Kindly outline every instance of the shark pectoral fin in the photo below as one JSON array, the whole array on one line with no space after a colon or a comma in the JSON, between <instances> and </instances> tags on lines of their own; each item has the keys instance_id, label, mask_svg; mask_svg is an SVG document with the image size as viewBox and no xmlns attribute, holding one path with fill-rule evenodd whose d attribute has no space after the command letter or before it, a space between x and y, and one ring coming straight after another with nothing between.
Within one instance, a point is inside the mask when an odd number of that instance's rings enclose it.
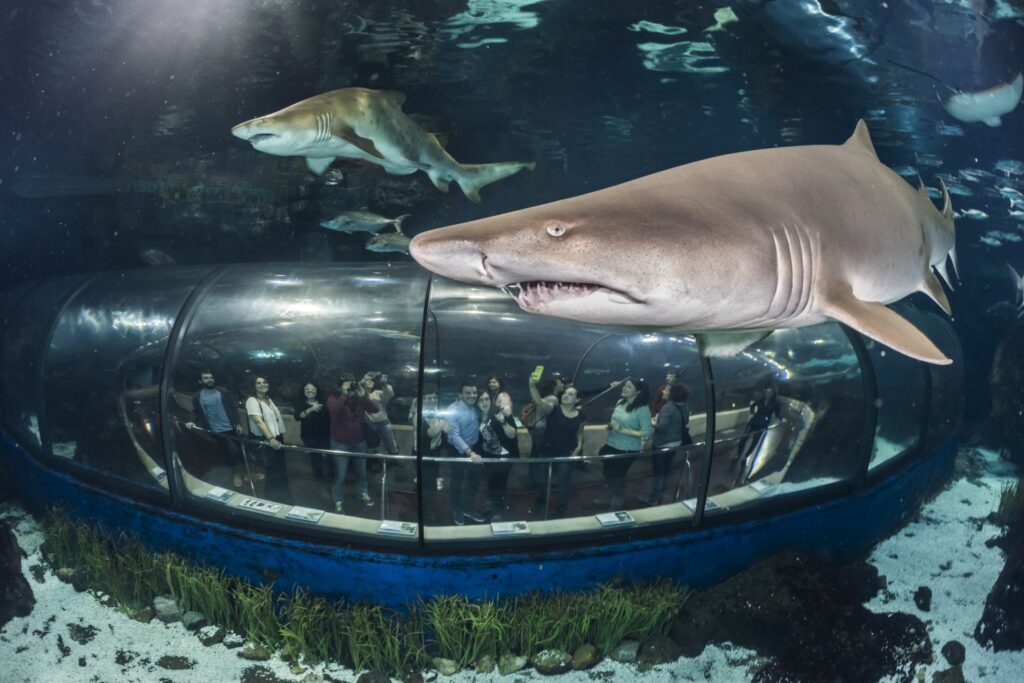
<instances>
[{"instance_id":1,"label":"shark pectoral fin","mask_svg":"<svg viewBox=\"0 0 1024 683\"><path fill-rule=\"evenodd\" d=\"M949 302L940 282L933 273L929 272L924 279L918 291L927 294L936 304L940 306L948 316L952 316L952 311Z\"/></svg>"},{"instance_id":2,"label":"shark pectoral fin","mask_svg":"<svg viewBox=\"0 0 1024 683\"><path fill-rule=\"evenodd\" d=\"M773 330L755 330L751 331L724 331L700 333L694 335L697 341L699 350L702 356L711 357L727 357L739 353L752 344L761 340L771 334Z\"/></svg>"},{"instance_id":3,"label":"shark pectoral fin","mask_svg":"<svg viewBox=\"0 0 1024 683\"><path fill-rule=\"evenodd\" d=\"M955 289L947 267L947 263L948 259L943 259L940 263L935 266L935 270L952 292Z\"/></svg>"},{"instance_id":4,"label":"shark pectoral fin","mask_svg":"<svg viewBox=\"0 0 1024 683\"><path fill-rule=\"evenodd\" d=\"M324 157L322 158L306 157L306 163L309 170L318 175L322 175L333 161L334 161L335 157Z\"/></svg>"},{"instance_id":5,"label":"shark pectoral fin","mask_svg":"<svg viewBox=\"0 0 1024 683\"><path fill-rule=\"evenodd\" d=\"M1001 116L994 116L983 119L983 122L990 127L997 127L1001 126Z\"/></svg>"},{"instance_id":6,"label":"shark pectoral fin","mask_svg":"<svg viewBox=\"0 0 1024 683\"><path fill-rule=\"evenodd\" d=\"M367 154L378 159L385 159L384 155L377 149L372 139L359 136L351 127L340 127L335 134Z\"/></svg>"},{"instance_id":7,"label":"shark pectoral fin","mask_svg":"<svg viewBox=\"0 0 1024 683\"><path fill-rule=\"evenodd\" d=\"M846 284L845 291L831 292L824 298L822 312L829 317L847 325L862 334L903 354L922 361L940 365L952 364L952 360L947 357L920 331L906 320L881 303L862 301L854 296L850 287Z\"/></svg>"},{"instance_id":8,"label":"shark pectoral fin","mask_svg":"<svg viewBox=\"0 0 1024 683\"><path fill-rule=\"evenodd\" d=\"M449 190L450 180L443 176L440 170L434 167L431 167L425 170L430 179L437 189L446 194ZM479 197L478 195L475 201L479 201Z\"/></svg>"}]
</instances>

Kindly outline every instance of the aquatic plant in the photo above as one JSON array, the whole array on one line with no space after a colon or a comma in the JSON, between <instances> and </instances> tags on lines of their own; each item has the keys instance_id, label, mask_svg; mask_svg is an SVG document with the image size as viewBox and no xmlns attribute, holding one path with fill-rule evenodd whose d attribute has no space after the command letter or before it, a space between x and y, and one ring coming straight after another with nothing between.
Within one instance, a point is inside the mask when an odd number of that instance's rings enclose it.
<instances>
[{"instance_id":1,"label":"aquatic plant","mask_svg":"<svg viewBox=\"0 0 1024 683\"><path fill-rule=\"evenodd\" d=\"M348 645L347 620L344 601L330 602L324 598L312 596L299 587L282 607L281 620L282 656L289 661L315 664L332 661L339 662L348 661Z\"/></svg>"},{"instance_id":2,"label":"aquatic plant","mask_svg":"<svg viewBox=\"0 0 1024 683\"><path fill-rule=\"evenodd\" d=\"M510 612L509 608L490 601L475 603L462 596L437 596L429 601L421 601L418 610L421 615L428 634L427 646L437 656L457 662L460 667L464 667L476 661L483 655L498 656L502 651L501 646L505 644Z\"/></svg>"},{"instance_id":3,"label":"aquatic plant","mask_svg":"<svg viewBox=\"0 0 1024 683\"><path fill-rule=\"evenodd\" d=\"M413 670L417 670L427 663L422 631L418 626L419 620L412 610L407 617L379 605L355 604L347 610L347 637L351 662L355 671L366 670L401 675Z\"/></svg>"},{"instance_id":4,"label":"aquatic plant","mask_svg":"<svg viewBox=\"0 0 1024 683\"><path fill-rule=\"evenodd\" d=\"M1021 517L1024 512L1024 488L1020 479L1003 485L998 508L996 515L999 524L1004 525L1011 525Z\"/></svg>"},{"instance_id":5,"label":"aquatic plant","mask_svg":"<svg viewBox=\"0 0 1024 683\"><path fill-rule=\"evenodd\" d=\"M687 599L688 589L665 578L649 584L606 584L588 592L533 593L506 599L474 601L462 596L438 596L398 611L381 606L331 601L296 588L290 595L191 562L171 553L156 554L147 550L139 540L122 535L113 537L96 527L72 520L55 509L44 522L45 554L56 567L74 567L88 587L107 592L122 609L133 610L149 605L156 596L171 593L182 610L202 612L210 624L235 631L297 663L342 662L356 669L401 676L429 665L431 657L443 657L467 668L485 655L517 654L529 657L548 647L570 652L587 642L607 652L624 639L642 640L653 635L664 635ZM1018 515L1024 504L1019 493L1014 493Z\"/></svg>"}]
</instances>

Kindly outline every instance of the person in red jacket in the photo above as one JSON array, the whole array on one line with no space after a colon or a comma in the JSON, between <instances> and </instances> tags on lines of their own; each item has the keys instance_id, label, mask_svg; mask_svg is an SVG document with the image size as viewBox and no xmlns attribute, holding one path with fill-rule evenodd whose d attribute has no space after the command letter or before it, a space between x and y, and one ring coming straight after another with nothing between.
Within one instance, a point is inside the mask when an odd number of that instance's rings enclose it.
<instances>
[{"instance_id":1,"label":"person in red jacket","mask_svg":"<svg viewBox=\"0 0 1024 683\"><path fill-rule=\"evenodd\" d=\"M332 450L345 452L332 456L336 472L331 491L335 512L344 513L344 486L350 460L354 461L360 501L367 507L373 506L374 502L368 492L366 462L365 458L351 457L352 453L369 453L364 432L364 418L367 413L374 414L381 410L379 404L367 396L364 389L351 373L343 373L340 383L340 392L328 396L328 411L330 419L330 444Z\"/></svg>"}]
</instances>

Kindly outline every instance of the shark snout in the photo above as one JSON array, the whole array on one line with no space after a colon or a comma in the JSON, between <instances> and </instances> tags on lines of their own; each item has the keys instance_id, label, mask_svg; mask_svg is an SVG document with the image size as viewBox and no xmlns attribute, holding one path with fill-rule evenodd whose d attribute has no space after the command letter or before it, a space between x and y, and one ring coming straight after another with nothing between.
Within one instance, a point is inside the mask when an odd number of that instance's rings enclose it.
<instances>
[{"instance_id":1,"label":"shark snout","mask_svg":"<svg viewBox=\"0 0 1024 683\"><path fill-rule=\"evenodd\" d=\"M409 246L409 252L415 260L427 269L446 277L463 281L478 282L494 285L495 279L489 266L487 256L477 243L471 240L444 235L445 229L428 231L415 236Z\"/></svg>"},{"instance_id":2,"label":"shark snout","mask_svg":"<svg viewBox=\"0 0 1024 683\"><path fill-rule=\"evenodd\" d=\"M271 130L264 119L257 118L235 125L231 130L232 135L236 137L254 144L266 140L273 139L279 135Z\"/></svg>"}]
</instances>

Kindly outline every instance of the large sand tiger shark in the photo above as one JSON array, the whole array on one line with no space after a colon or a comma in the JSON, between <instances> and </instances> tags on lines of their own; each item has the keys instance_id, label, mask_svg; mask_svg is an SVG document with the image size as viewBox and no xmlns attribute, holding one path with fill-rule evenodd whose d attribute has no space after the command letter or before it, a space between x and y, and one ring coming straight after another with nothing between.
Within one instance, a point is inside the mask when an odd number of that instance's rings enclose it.
<instances>
[{"instance_id":1,"label":"large sand tiger shark","mask_svg":"<svg viewBox=\"0 0 1024 683\"><path fill-rule=\"evenodd\" d=\"M938 212L923 185L917 191L879 162L863 120L845 144L756 150L706 159L581 196L419 234L411 241L410 252L424 267L450 278L507 289L525 311L586 322L649 327L670 327L694 333L705 355L733 354L778 328L795 328L834 319L910 357L941 365L952 362L923 333L885 305L917 291L925 292L950 315L948 300L933 268L948 282L946 256L956 265L952 205L943 185L944 208Z\"/></svg>"},{"instance_id":2,"label":"large sand tiger shark","mask_svg":"<svg viewBox=\"0 0 1024 683\"><path fill-rule=\"evenodd\" d=\"M423 170L439 190L447 193L450 181L457 182L467 197L474 202L480 201L479 190L486 185L514 174L525 168L534 169L534 163L504 162L485 164L461 164L450 156L434 135L423 130L400 109L406 97L402 93L361 88L348 88L329 92L299 102L279 111L238 124L232 128L232 134L249 142L258 151L280 156L304 156L311 171L320 175L338 157L360 159L380 165L390 174L406 175Z\"/></svg>"}]
</instances>

